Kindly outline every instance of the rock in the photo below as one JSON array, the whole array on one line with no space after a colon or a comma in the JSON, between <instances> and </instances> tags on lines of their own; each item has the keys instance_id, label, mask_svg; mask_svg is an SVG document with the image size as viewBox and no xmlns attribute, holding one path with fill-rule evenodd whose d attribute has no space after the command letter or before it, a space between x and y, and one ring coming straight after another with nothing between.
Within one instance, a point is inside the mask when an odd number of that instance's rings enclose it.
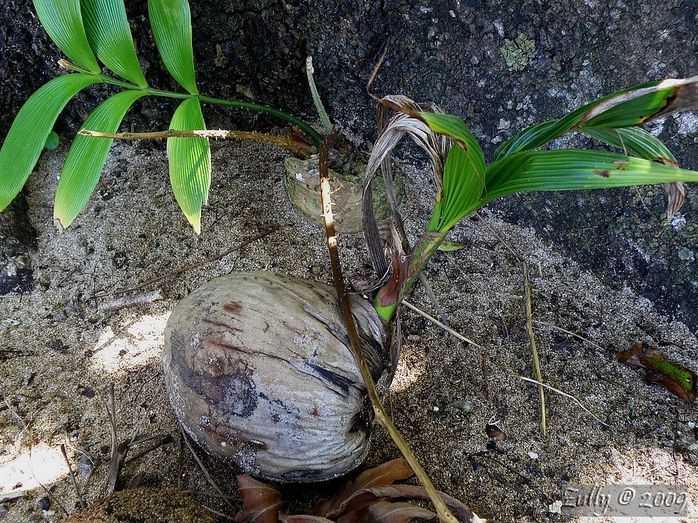
<instances>
[{"instance_id":1,"label":"rock","mask_svg":"<svg viewBox=\"0 0 698 523\"><path fill-rule=\"evenodd\" d=\"M364 149L376 137L375 104L364 88L387 41L391 43L385 61L372 87L377 94L399 93L438 104L467 120L490 159L495 145L523 126L549 119L603 94L646 80L694 75L698 70L697 3L671 0L658 7L649 0L609 0L581 3L555 3L533 0L516 4L503 0L486 3L435 1L426 9L419 1L346 0L329 7L319 0L248 0L244 2L191 2L198 77L201 91L222 97L249 97L297 114L314 115L304 73L306 53L313 54L319 90L333 122ZM653 300L660 309L698 330L696 265L676 257L676 247L698 252L694 189L689 186L685 228L679 232L663 228L657 221L663 211L663 198L653 196L647 202L653 218L646 217L634 190L565 194L527 195L507 199L493 205L507 220L531 226L571 257L618 288L627 286ZM50 44L26 1L7 0L0 15L0 72L5 80L0 87L0 133L7 130L21 102L55 71L59 52ZM145 2L128 2L128 10L149 81L162 89L175 87L158 56L148 28ZM669 118L657 130L685 168L698 169L694 124L691 117ZM139 128L162 129L168 125L173 105L154 101L137 105L125 123L137 122ZM80 95L58 127L75 130L96 99L95 90ZM263 129L278 121L249 113L235 112L235 125ZM230 111L206 106L208 127L231 128ZM502 48L519 53L509 65ZM511 123L508 129L497 129L500 119Z\"/></svg>"},{"instance_id":2,"label":"rock","mask_svg":"<svg viewBox=\"0 0 698 523\"><path fill-rule=\"evenodd\" d=\"M30 254L34 247L36 234L27 217L27 205L24 196L20 195L4 212L0 213L0 295L11 293L22 293L30 291L33 287L33 274Z\"/></svg>"}]
</instances>

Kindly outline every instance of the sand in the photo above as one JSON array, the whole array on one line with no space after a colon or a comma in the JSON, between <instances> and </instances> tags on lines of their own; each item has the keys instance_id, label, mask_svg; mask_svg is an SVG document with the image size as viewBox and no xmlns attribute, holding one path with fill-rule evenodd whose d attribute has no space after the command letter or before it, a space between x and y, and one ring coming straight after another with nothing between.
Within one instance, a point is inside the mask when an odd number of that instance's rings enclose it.
<instances>
[{"instance_id":1,"label":"sand","mask_svg":"<svg viewBox=\"0 0 698 523\"><path fill-rule=\"evenodd\" d=\"M52 225L52 200L65 149L45 153L28 186L31 220L39 235L37 250L32 255L36 285L30 293L0 296L0 500L0 521L56 521L79 508L79 499L59 447L64 444L85 504L95 503L106 493L111 428L105 402L109 383L114 385L119 441L139 435L172 435L174 441L126 465L120 486L181 487L209 506L232 515L234 510L208 495L213 491L188 451L180 446L177 426L166 396L160 364L164 324L177 301L209 279L234 271L261 269L280 271L330 284L331 276L321 228L311 225L288 203L282 182L284 151L257 144L214 143L213 151L214 178L201 236L196 236L177 207L169 187L164 145L117 144L88 207L64 234ZM696 369L698 339L686 326L657 313L650 301L628 290L614 291L539 240L533 231L509 224L484 210L478 219L466 219L451 236L466 245L458 252L438 254L425 272L451 327L476 343L465 344L415 313L404 310L404 351L387 403L400 428L438 488L468 504L478 515L500 521L562 521L555 508L567 486L578 484L685 484L698 504L698 413L660 387L644 385L641 370L618 364L615 353L643 340L660 348L669 359ZM545 383L573 397L546 390L547 436L541 434L538 390L519 376L532 377L532 359L524 305L523 262L530 268L535 335ZM431 190L427 174L406 161L400 165L408 189L403 209L413 238L429 213ZM361 234L342 235L341 252L346 274L367 272L369 265ZM376 427L367 466L397 457L398 452L382 429ZM293 504L302 507L335 485L284 489ZM239 509L234 481L236 470L205 461ZM248 238L271 229L272 233L225 257L172 276L174 271L214 257ZM434 315L433 307L419 288L409 301ZM484 429L489 422L504 432L493 448ZM137 287L124 299L116 290Z\"/></svg>"}]
</instances>

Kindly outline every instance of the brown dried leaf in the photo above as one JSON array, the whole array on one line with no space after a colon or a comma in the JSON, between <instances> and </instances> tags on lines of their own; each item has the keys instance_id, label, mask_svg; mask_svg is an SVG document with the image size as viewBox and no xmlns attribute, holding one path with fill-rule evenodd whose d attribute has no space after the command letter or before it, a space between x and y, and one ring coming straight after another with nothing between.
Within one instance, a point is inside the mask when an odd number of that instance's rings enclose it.
<instances>
[{"instance_id":1,"label":"brown dried leaf","mask_svg":"<svg viewBox=\"0 0 698 523\"><path fill-rule=\"evenodd\" d=\"M331 520L320 516L304 515L281 515L279 521L283 523L335 523Z\"/></svg>"},{"instance_id":2,"label":"brown dried leaf","mask_svg":"<svg viewBox=\"0 0 698 523\"><path fill-rule=\"evenodd\" d=\"M330 518L335 517L341 514L345 511L345 503L357 492L367 488L388 486L395 482L407 479L413 475L413 471L405 459L399 458L363 472L353 480L349 480L343 485L338 494L329 500L318 505L314 510L314 514Z\"/></svg>"},{"instance_id":3,"label":"brown dried leaf","mask_svg":"<svg viewBox=\"0 0 698 523\"><path fill-rule=\"evenodd\" d=\"M695 401L698 394L698 377L694 372L679 364L666 360L662 354L657 349L650 346L644 342L640 342L629 349L621 352L617 356L619 362L629 365L642 367L646 370L645 383L661 385L676 396L689 403Z\"/></svg>"},{"instance_id":4,"label":"brown dried leaf","mask_svg":"<svg viewBox=\"0 0 698 523\"><path fill-rule=\"evenodd\" d=\"M396 481L401 481L409 478L414 474L408 462L403 458L398 458L362 472L353 482L356 488L359 489L374 487L387 486L392 484Z\"/></svg>"},{"instance_id":5,"label":"brown dried leaf","mask_svg":"<svg viewBox=\"0 0 698 523\"><path fill-rule=\"evenodd\" d=\"M378 111L380 134L372 150L367 164L363 197L364 234L375 272L381 277L388 269L388 262L385 258L379 236L373 204L373 193L372 184L379 168L382 172L393 213L393 217L399 232L404 236L403 230L392 185L392 174L391 159L393 150L405 135L410 138L429 156L432 173L437 189L437 194L441 195L444 164L452 142L447 137L434 133L427 124L414 115L424 110L421 106L409 98L399 95L391 95L381 99ZM398 112L388 120L389 108ZM428 107L435 112L441 112L437 107ZM407 238L401 238L405 243Z\"/></svg>"},{"instance_id":6,"label":"brown dried leaf","mask_svg":"<svg viewBox=\"0 0 698 523\"><path fill-rule=\"evenodd\" d=\"M410 503L404 502L393 503L383 500L379 500L363 509L346 514L338 519L336 523L409 523L415 518L437 521L437 515L429 510Z\"/></svg>"},{"instance_id":7,"label":"brown dried leaf","mask_svg":"<svg viewBox=\"0 0 698 523\"><path fill-rule=\"evenodd\" d=\"M394 486L372 489L373 494L383 497L394 499L400 498L405 499L418 499L426 501L430 500L429 496L426 490L423 486L407 485L394 485ZM441 492L439 493L442 499L451 510L454 516L462 523L484 523L485 521L480 518L465 505L457 499Z\"/></svg>"},{"instance_id":8,"label":"brown dried leaf","mask_svg":"<svg viewBox=\"0 0 698 523\"><path fill-rule=\"evenodd\" d=\"M665 184L666 191L668 197L666 214L667 216L667 223L670 223L677 212L681 209L685 202L685 186L683 182L675 182L673 183Z\"/></svg>"},{"instance_id":9,"label":"brown dried leaf","mask_svg":"<svg viewBox=\"0 0 698 523\"><path fill-rule=\"evenodd\" d=\"M419 500L430 501L429 495L423 486L407 485L400 484L387 486L369 488L363 489L355 493L345 501L344 510L347 514L352 513L357 513L380 500L388 500L392 501L403 500ZM445 494L440 493L442 499L461 523L477 523L483 521L459 500Z\"/></svg>"},{"instance_id":10,"label":"brown dried leaf","mask_svg":"<svg viewBox=\"0 0 698 523\"><path fill-rule=\"evenodd\" d=\"M254 479L248 475L237 475L237 480L242 501L244 506L243 510L236 515L235 519L236 523L278 523L280 509L283 504L282 496L276 488L268 484Z\"/></svg>"}]
</instances>

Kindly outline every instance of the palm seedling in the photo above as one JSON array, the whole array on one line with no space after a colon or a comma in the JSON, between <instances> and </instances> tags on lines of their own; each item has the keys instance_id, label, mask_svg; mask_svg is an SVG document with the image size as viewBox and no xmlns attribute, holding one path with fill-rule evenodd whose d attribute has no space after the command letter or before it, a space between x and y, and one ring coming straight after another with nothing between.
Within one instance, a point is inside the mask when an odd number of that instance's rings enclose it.
<instances>
[{"instance_id":1,"label":"palm seedling","mask_svg":"<svg viewBox=\"0 0 698 523\"><path fill-rule=\"evenodd\" d=\"M236 107L269 114L301 129L316 147L322 136L306 123L278 109L245 101L220 99L199 94L194 65L190 8L187 0L148 0L148 11L154 39L165 67L185 92L164 91L149 86L137 57L123 0L33 0L40 21L50 37L69 59L61 62L72 73L59 76L39 88L20 109L0 150L0 211L7 207L24 185L35 166L59 115L68 102L81 90L91 85L106 84L120 89L94 109L83 124L85 129L108 135L117 131L126 114L136 101L150 95L182 100L171 119L167 145L170 180L177 203L196 232L200 232L201 210L206 203L211 182L211 160L202 104L215 104ZM61 173L54 204L54 219L60 229L68 227L87 203L97 183L113 139L79 135L73 141ZM294 148L293 140L270 138L277 144ZM102 73L99 62L103 64L114 75ZM253 133L241 133L250 138Z\"/></svg>"},{"instance_id":2,"label":"palm seedling","mask_svg":"<svg viewBox=\"0 0 698 523\"><path fill-rule=\"evenodd\" d=\"M640 85L593 102L564 117L526 128L497 149L493 162L487 163L480 145L461 118L426 109L402 96L390 96L380 101L383 128L369 159L364 192L364 231L374 268L383 283L374 298L375 311L386 326L393 323L402 297L411 290L426 264L460 220L498 197L517 192L604 188L659 183L669 183L669 215L680 208L685 193L681 182L698 181L698 172L679 168L674 156L657 138L637 126L650 119L679 110L689 110L698 106L698 77ZM206 203L211 181L210 148L201 104L221 104L270 114L301 129L317 149L324 138L303 121L276 109L253 103L209 97L199 94L195 74L188 0L147 0L153 36L166 68L185 92L164 91L150 87L139 64L122 0L33 0L36 10L50 37L72 62L63 62L72 73L51 80L32 95L19 112L0 151L0 210L4 209L21 190L34 167L60 112L72 97L90 85L107 84L120 89L92 111L83 126L107 137L115 132L134 102L149 95L181 100L166 132L171 186L180 207L197 233L200 229L202 206ZM390 153L405 134L429 155L437 191L431 216L415 246L411 247L404 233L394 193ZM339 321L328 321L340 306L348 330L335 336L350 343L341 351L353 351L358 369L347 362L348 373L365 382L377 419L385 425L425 486L442 520L454 520L382 407L355 327L346 292L342 292L341 271L335 272L338 303L325 291L319 301L301 303L301 307L334 333ZM86 204L99 179L112 139L80 135L72 143L57 188L54 215L58 227L67 228ZM301 379L297 388L285 387L286 396L264 400L293 404L299 393L307 399L316 393L321 406L327 385L347 384L346 376L338 380L322 360L312 360L316 380ZM383 174L392 211L394 233L387 258L373 209L372 185L379 168ZM239 398L225 396L221 409L227 423L242 424L212 440L223 449L246 445L255 457L257 439L235 442L235 435L254 428L245 416L238 416ZM259 384L237 367L218 369L183 369L199 382L210 377L221 383L229 381L242 399ZM539 150L552 140L575 130L605 144L623 149L624 153L571 149ZM225 341L225 324L219 319L210 323L220 330L195 330L193 339ZM182 350L207 351L171 336L174 362ZM232 302L221 301L223 310L212 311L227 321L241 312ZM281 332L277 337L295 357L293 333ZM293 424L279 427L292 435L294 444L306 438ZM256 380L268 370L240 352L255 373ZM299 361L288 359L307 375L311 355ZM262 340L265 330L249 324L247 328ZM201 394L197 401L208 402L223 400ZM294 282L307 293L313 282ZM357 415L364 415L365 402L357 401ZM239 351L241 347L219 343L216 347ZM102 74L98 60L116 75ZM306 392L303 388L321 382L323 386ZM293 149L292 140L275 142ZM249 355L260 352L250 343ZM328 245L337 245L328 231ZM388 109L397 112L386 122ZM338 258L333 258L333 270L339 267ZM199 426L203 418L199 416L192 422ZM324 438L342 438L342 432ZM221 281L209 283L218 290ZM324 162L327 173L327 143Z\"/></svg>"},{"instance_id":3,"label":"palm seedling","mask_svg":"<svg viewBox=\"0 0 698 523\"><path fill-rule=\"evenodd\" d=\"M369 158L364 194L364 231L375 271L380 277L391 273L389 280L377 293L374 304L384 321L391 321L402 298L413 286L430 257L441 247L446 237L459 221L499 197L518 192L594 189L666 183L669 200L667 210L669 220L684 202L685 189L682 183L698 181L698 172L680 168L675 157L658 138L638 126L650 120L676 111L698 109L698 76L686 79L648 83L612 94L585 105L561 118L534 125L521 131L497 148L492 162L486 163L482 149L462 119L434 109L427 111L411 100L401 96L389 96L380 100L380 120L385 122L388 109L397 112L384 126ZM392 191L391 152L405 134L428 154L436 187L436 195L431 216L414 248L410 248L403 232L394 197L390 197L398 239L391 244L391 261L386 258L373 210L371 195L374 176L381 168L390 195ZM581 149L540 150L550 142L569 132L579 132L606 145L621 149L623 153Z\"/></svg>"}]
</instances>

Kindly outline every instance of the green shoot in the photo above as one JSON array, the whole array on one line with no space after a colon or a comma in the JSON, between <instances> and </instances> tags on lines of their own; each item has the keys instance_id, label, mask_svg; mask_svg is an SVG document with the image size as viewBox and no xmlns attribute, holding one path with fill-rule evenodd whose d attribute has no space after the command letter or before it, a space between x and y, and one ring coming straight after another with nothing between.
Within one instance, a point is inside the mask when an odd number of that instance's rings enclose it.
<instances>
[{"instance_id":1,"label":"green shoot","mask_svg":"<svg viewBox=\"0 0 698 523\"><path fill-rule=\"evenodd\" d=\"M398 97L385 98L382 103L398 111L377 141L368 163L365 198L371 198L370 181L377 163L385 161L398 141L393 135L398 127L418 143L434 142L436 135L448 138L451 147L438 158L431 157L433 170L437 178L437 192L431 217L421 238L407 258L404 276L400 276L402 292L378 293L374 304L384 321L391 321L401 298L411 289L427 262L443 243L447 235L459 221L496 198L518 192L596 189L664 183L669 184L669 202L667 212L670 218L683 204L683 182L698 182L698 172L680 168L674 156L661 141L645 130L635 127L650 119L676 111L698 109L698 76L689 79L669 80L645 84L610 95L588 104L560 119L537 124L518 133L497 149L494 162L486 165L481 148L463 121L455 116L423 111L411 100ZM570 131L581 131L597 141L623 149L625 154L577 149L537 150L542 146ZM370 249L376 270L381 276L384 271L382 247ZM425 134L424 124L432 135ZM366 231L367 238L372 232L369 227ZM395 285L394 278L387 285Z\"/></svg>"},{"instance_id":2,"label":"green shoot","mask_svg":"<svg viewBox=\"0 0 698 523\"><path fill-rule=\"evenodd\" d=\"M308 56L306 60L306 71L309 88L311 92L312 99L321 122L323 129L324 135L330 135L333 130L333 126L320 97L317 87L314 80L314 72L312 56Z\"/></svg>"}]
</instances>

